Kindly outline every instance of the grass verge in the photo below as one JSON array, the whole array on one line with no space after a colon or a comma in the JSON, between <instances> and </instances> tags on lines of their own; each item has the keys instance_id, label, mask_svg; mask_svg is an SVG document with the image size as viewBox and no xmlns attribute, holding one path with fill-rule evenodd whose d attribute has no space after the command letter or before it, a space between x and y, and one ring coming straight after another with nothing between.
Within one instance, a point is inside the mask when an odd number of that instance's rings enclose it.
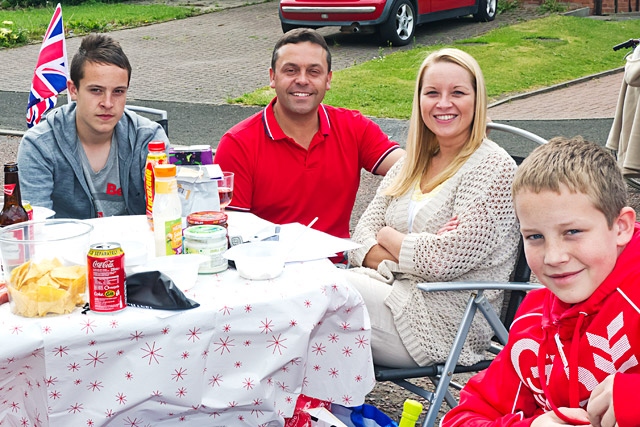
<instances>
[{"instance_id":1,"label":"grass verge","mask_svg":"<svg viewBox=\"0 0 640 427\"><path fill-rule=\"evenodd\" d=\"M105 4L96 2L76 6L64 5L62 7L65 30L68 34L82 35L92 32L103 32L190 17L201 13L198 8L169 6L161 4L143 5L121 4ZM55 3L52 7L40 8L29 8L13 10L0 10L0 45L5 47L16 46L30 42L40 42L52 17L55 7Z\"/></svg>"}]
</instances>

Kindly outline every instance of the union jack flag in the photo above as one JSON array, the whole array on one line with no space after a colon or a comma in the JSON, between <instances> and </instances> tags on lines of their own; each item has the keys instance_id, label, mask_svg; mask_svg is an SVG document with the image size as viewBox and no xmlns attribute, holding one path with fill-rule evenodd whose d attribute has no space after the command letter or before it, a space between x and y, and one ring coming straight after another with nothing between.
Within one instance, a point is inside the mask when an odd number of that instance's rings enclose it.
<instances>
[{"instance_id":1,"label":"union jack flag","mask_svg":"<svg viewBox=\"0 0 640 427\"><path fill-rule=\"evenodd\" d=\"M29 128L39 123L44 113L56 105L57 95L65 90L68 77L68 65L61 5L58 3L45 35L39 55L32 82L26 116L27 124Z\"/></svg>"}]
</instances>

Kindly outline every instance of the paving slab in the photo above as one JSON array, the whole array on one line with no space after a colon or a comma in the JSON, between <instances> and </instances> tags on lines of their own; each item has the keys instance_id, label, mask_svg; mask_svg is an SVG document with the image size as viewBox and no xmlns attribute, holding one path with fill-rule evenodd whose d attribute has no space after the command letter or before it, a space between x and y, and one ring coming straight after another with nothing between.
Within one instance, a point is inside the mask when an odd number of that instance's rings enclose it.
<instances>
[{"instance_id":1,"label":"paving slab","mask_svg":"<svg viewBox=\"0 0 640 427\"><path fill-rule=\"evenodd\" d=\"M561 120L614 118L615 111L623 77L623 69L619 69L609 72L548 88L508 99L494 104L489 109L489 115L494 120Z\"/></svg>"}]
</instances>

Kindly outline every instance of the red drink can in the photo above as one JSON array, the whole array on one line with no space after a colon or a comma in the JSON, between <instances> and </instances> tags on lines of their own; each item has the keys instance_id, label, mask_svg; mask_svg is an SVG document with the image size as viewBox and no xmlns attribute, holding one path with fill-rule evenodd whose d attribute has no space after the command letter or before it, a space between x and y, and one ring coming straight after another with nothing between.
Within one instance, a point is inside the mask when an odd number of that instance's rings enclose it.
<instances>
[{"instance_id":1,"label":"red drink can","mask_svg":"<svg viewBox=\"0 0 640 427\"><path fill-rule=\"evenodd\" d=\"M29 201L23 200L22 203L24 208L27 213L28 217L29 220L33 220L33 209Z\"/></svg>"},{"instance_id":2,"label":"red drink can","mask_svg":"<svg viewBox=\"0 0 640 427\"><path fill-rule=\"evenodd\" d=\"M126 297L124 253L120 244L112 242L106 243L99 243L91 245L87 256L89 295L89 304L92 311L104 313L115 312L126 308Z\"/></svg>"}]
</instances>

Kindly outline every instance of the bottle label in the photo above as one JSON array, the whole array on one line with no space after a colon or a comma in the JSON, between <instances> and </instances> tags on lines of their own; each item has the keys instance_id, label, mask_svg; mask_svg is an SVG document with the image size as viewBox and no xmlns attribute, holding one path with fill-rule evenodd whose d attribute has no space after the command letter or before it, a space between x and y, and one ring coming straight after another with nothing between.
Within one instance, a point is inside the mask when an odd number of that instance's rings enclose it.
<instances>
[{"instance_id":1,"label":"bottle label","mask_svg":"<svg viewBox=\"0 0 640 427\"><path fill-rule=\"evenodd\" d=\"M159 193L168 194L172 192L177 189L177 183L175 180L161 181L156 180L155 185L156 193Z\"/></svg>"},{"instance_id":2,"label":"bottle label","mask_svg":"<svg viewBox=\"0 0 640 427\"><path fill-rule=\"evenodd\" d=\"M159 153L149 152L145 169L144 181L145 187L146 215L148 220L152 222L152 209L155 192L155 177L153 169L155 165L167 163L167 155L163 152Z\"/></svg>"},{"instance_id":3,"label":"bottle label","mask_svg":"<svg viewBox=\"0 0 640 427\"><path fill-rule=\"evenodd\" d=\"M155 190L155 183L153 171L153 166L151 163L147 163L145 170L145 174L144 178L145 188L146 214L147 217L150 221L152 218L152 208Z\"/></svg>"},{"instance_id":4,"label":"bottle label","mask_svg":"<svg viewBox=\"0 0 640 427\"><path fill-rule=\"evenodd\" d=\"M165 255L181 254L183 251L182 242L182 223L181 218L178 218L174 220L169 220L164 222L165 230Z\"/></svg>"},{"instance_id":5,"label":"bottle label","mask_svg":"<svg viewBox=\"0 0 640 427\"><path fill-rule=\"evenodd\" d=\"M6 184L5 182L4 187L4 194L10 196L12 196L15 190L15 188L17 184L13 183L14 184Z\"/></svg>"}]
</instances>

